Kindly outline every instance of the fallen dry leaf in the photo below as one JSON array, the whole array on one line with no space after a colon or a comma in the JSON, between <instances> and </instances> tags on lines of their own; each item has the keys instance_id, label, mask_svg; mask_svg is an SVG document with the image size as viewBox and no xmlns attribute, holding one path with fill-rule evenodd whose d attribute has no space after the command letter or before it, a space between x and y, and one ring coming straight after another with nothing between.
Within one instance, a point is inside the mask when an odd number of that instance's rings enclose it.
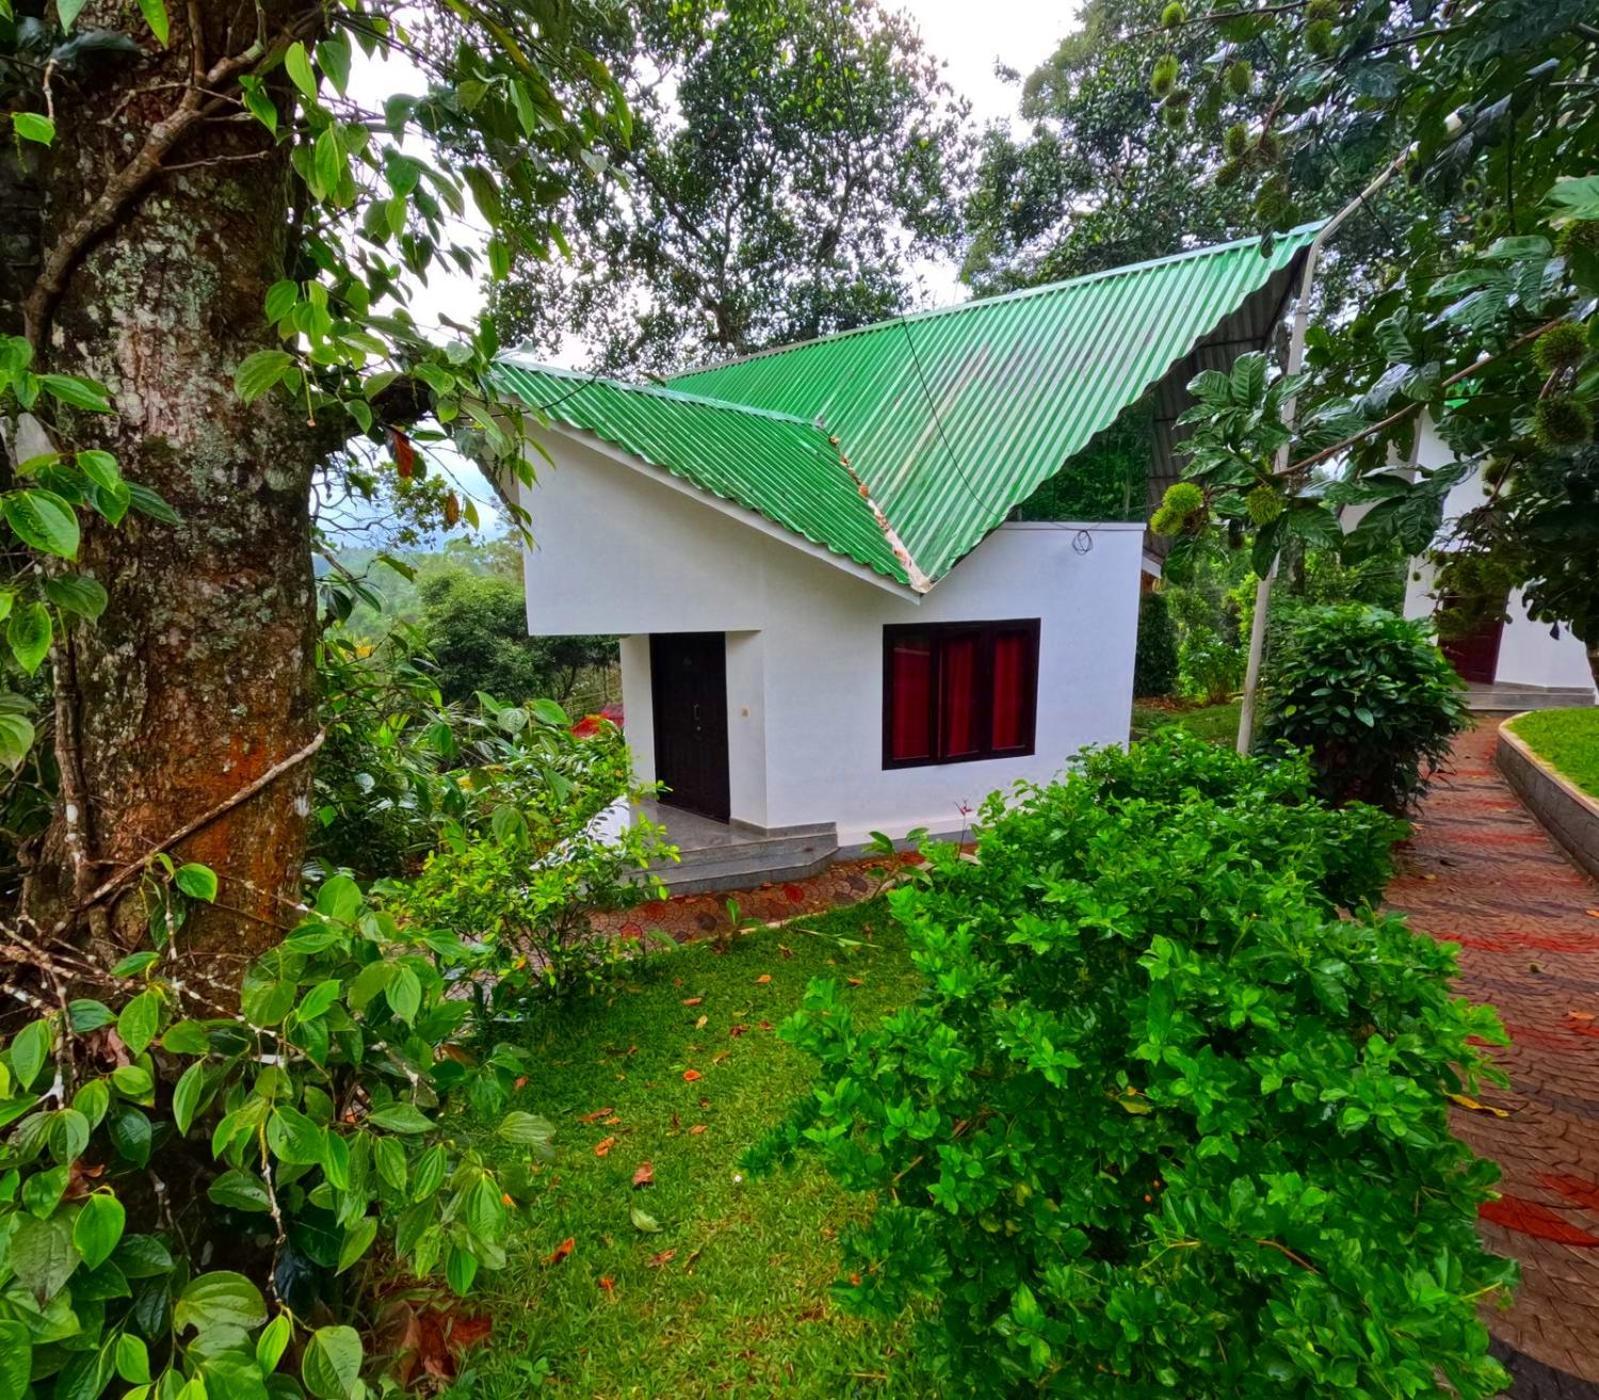
<instances>
[{"instance_id":1,"label":"fallen dry leaf","mask_svg":"<svg viewBox=\"0 0 1599 1400\"><path fill-rule=\"evenodd\" d=\"M647 1262L647 1266L653 1268L660 1268L673 1259L676 1254L676 1249L665 1249L652 1256Z\"/></svg>"},{"instance_id":2,"label":"fallen dry leaf","mask_svg":"<svg viewBox=\"0 0 1599 1400\"><path fill-rule=\"evenodd\" d=\"M582 1123L594 1123L615 1113L614 1107L607 1106L579 1116L578 1121Z\"/></svg>"},{"instance_id":3,"label":"fallen dry leaf","mask_svg":"<svg viewBox=\"0 0 1599 1400\"><path fill-rule=\"evenodd\" d=\"M693 1125L688 1130L691 1135L701 1135L706 1131L707 1125L702 1123Z\"/></svg>"},{"instance_id":4,"label":"fallen dry leaf","mask_svg":"<svg viewBox=\"0 0 1599 1400\"><path fill-rule=\"evenodd\" d=\"M736 1023L729 1028L728 1033L730 1037L737 1038L747 1033L748 1027L741 1023Z\"/></svg>"},{"instance_id":5,"label":"fallen dry leaf","mask_svg":"<svg viewBox=\"0 0 1599 1400\"><path fill-rule=\"evenodd\" d=\"M732 1052L728 1050L722 1050L712 1057L712 1064L719 1064L725 1061Z\"/></svg>"},{"instance_id":6,"label":"fallen dry leaf","mask_svg":"<svg viewBox=\"0 0 1599 1400\"><path fill-rule=\"evenodd\" d=\"M1511 1115L1507 1110L1482 1103L1464 1094L1452 1093L1446 1096L1453 1102L1464 1109L1500 1118L1507 1118Z\"/></svg>"},{"instance_id":7,"label":"fallen dry leaf","mask_svg":"<svg viewBox=\"0 0 1599 1400\"><path fill-rule=\"evenodd\" d=\"M615 1285L613 1277L608 1276L601 1276L598 1280L598 1286L603 1290L607 1292L614 1292Z\"/></svg>"},{"instance_id":8,"label":"fallen dry leaf","mask_svg":"<svg viewBox=\"0 0 1599 1400\"><path fill-rule=\"evenodd\" d=\"M769 1031L773 1029L773 1023L767 1020L763 1020L758 1023L758 1028L763 1031Z\"/></svg>"},{"instance_id":9,"label":"fallen dry leaf","mask_svg":"<svg viewBox=\"0 0 1599 1400\"><path fill-rule=\"evenodd\" d=\"M575 1237L568 1237L558 1244L545 1261L547 1266L558 1264L567 1258L573 1251L575 1247Z\"/></svg>"},{"instance_id":10,"label":"fallen dry leaf","mask_svg":"<svg viewBox=\"0 0 1599 1400\"><path fill-rule=\"evenodd\" d=\"M594 1155L598 1157L605 1157L618 1140L613 1136L608 1136L595 1145L594 1150Z\"/></svg>"},{"instance_id":11,"label":"fallen dry leaf","mask_svg":"<svg viewBox=\"0 0 1599 1400\"><path fill-rule=\"evenodd\" d=\"M1599 909L1591 908L1585 911L1589 917L1599 918Z\"/></svg>"},{"instance_id":12,"label":"fallen dry leaf","mask_svg":"<svg viewBox=\"0 0 1599 1400\"><path fill-rule=\"evenodd\" d=\"M636 1169L632 1181L632 1186L636 1189L654 1184L653 1162L644 1160Z\"/></svg>"},{"instance_id":13,"label":"fallen dry leaf","mask_svg":"<svg viewBox=\"0 0 1599 1400\"><path fill-rule=\"evenodd\" d=\"M603 1121L603 1126L614 1126L619 1125L622 1121L621 1117L614 1114Z\"/></svg>"},{"instance_id":14,"label":"fallen dry leaf","mask_svg":"<svg viewBox=\"0 0 1599 1400\"><path fill-rule=\"evenodd\" d=\"M772 980L771 974L763 974L755 979L757 985L762 985L769 984Z\"/></svg>"},{"instance_id":15,"label":"fallen dry leaf","mask_svg":"<svg viewBox=\"0 0 1599 1400\"><path fill-rule=\"evenodd\" d=\"M683 1072L682 1078L686 1082L693 1082L697 1081L703 1077L700 1071L693 1069L688 1069Z\"/></svg>"},{"instance_id":16,"label":"fallen dry leaf","mask_svg":"<svg viewBox=\"0 0 1599 1400\"><path fill-rule=\"evenodd\" d=\"M703 997L698 996L682 999L682 1005L690 1007L697 1006L703 1003Z\"/></svg>"},{"instance_id":17,"label":"fallen dry leaf","mask_svg":"<svg viewBox=\"0 0 1599 1400\"><path fill-rule=\"evenodd\" d=\"M846 979L848 985L858 987L864 984L862 979L854 977L851 977Z\"/></svg>"},{"instance_id":18,"label":"fallen dry leaf","mask_svg":"<svg viewBox=\"0 0 1599 1400\"><path fill-rule=\"evenodd\" d=\"M694 1028L696 1031L704 1029L708 1022L708 1016L702 1015L695 1021Z\"/></svg>"},{"instance_id":19,"label":"fallen dry leaf","mask_svg":"<svg viewBox=\"0 0 1599 1400\"><path fill-rule=\"evenodd\" d=\"M785 960L793 958L794 954L792 948L779 944L778 946L780 954Z\"/></svg>"},{"instance_id":20,"label":"fallen dry leaf","mask_svg":"<svg viewBox=\"0 0 1599 1400\"><path fill-rule=\"evenodd\" d=\"M1585 1025L1593 1022L1595 1018L1595 1013L1582 1011L1570 1010L1566 1013L1567 1020L1577 1024Z\"/></svg>"}]
</instances>

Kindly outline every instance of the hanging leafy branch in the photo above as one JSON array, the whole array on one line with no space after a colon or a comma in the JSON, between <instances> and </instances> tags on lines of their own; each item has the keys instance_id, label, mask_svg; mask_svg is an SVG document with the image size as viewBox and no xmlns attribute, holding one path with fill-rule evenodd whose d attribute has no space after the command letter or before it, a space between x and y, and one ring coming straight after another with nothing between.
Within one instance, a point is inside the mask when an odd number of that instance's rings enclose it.
<instances>
[{"instance_id":1,"label":"hanging leafy branch","mask_svg":"<svg viewBox=\"0 0 1599 1400\"><path fill-rule=\"evenodd\" d=\"M1232 406L1213 396L1197 412L1195 479L1205 487L1203 507L1185 518L1184 529L1201 530L1208 510L1223 519L1249 513L1262 528L1256 563L1267 564L1297 520L1311 520L1306 495L1371 507L1341 547L1357 556L1397 541L1411 554L1425 551L1441 527L1448 488L1475 469L1483 473L1483 502L1456 522L1450 555L1464 575L1493 578L1501 612L1505 587L1521 587L1534 617L1571 627L1599 667L1599 584L1590 565L1599 549L1599 451L1593 440L1599 398L1599 179L1591 173L1599 162L1599 30L1578 0L1483 0L1479 3L1305 0L1262 7L1202 3L1167 8L1174 28L1203 28L1221 42L1183 77L1193 85L1221 89L1239 45L1265 46L1285 78L1249 140L1273 137L1280 157L1269 171L1246 163L1237 178L1280 185L1269 223L1289 225L1315 194L1294 181L1303 156L1332 147L1358 158L1349 134L1379 123L1387 133L1385 159L1401 152L1407 184L1423 202L1415 217L1375 233L1382 250L1345 312L1309 332L1306 382L1284 398L1299 397L1298 420L1284 439L1286 469L1262 473L1223 423ZM1439 469L1416 461L1416 436L1429 421L1457 458Z\"/></svg>"}]
</instances>

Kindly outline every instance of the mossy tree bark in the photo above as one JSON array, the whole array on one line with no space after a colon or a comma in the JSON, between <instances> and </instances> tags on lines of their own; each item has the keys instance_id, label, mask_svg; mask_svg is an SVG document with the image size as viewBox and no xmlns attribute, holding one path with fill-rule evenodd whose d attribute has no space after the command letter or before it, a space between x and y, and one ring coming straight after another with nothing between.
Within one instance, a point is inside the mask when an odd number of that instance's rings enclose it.
<instances>
[{"instance_id":1,"label":"mossy tree bark","mask_svg":"<svg viewBox=\"0 0 1599 1400\"><path fill-rule=\"evenodd\" d=\"M309 510L311 473L330 445L294 406L274 395L246 407L232 389L234 370L246 355L276 343L261 308L269 284L294 272L287 153L234 103L206 95L222 66L263 32L314 35L318 16L303 4L171 3L171 43L163 49L145 31L143 58L112 65L57 97L57 139L40 163L39 267L23 318L44 369L95 378L109 388L114 414L77 416L64 447L114 451L128 480L156 489L181 517L169 525L132 513L118 527L86 522L79 568L105 585L110 603L97 625L76 627L54 654L60 798L26 880L24 911L42 931L68 924L107 949L127 950L146 938L147 912L135 878L107 893L106 883L315 741L314 617ZM175 845L172 858L209 864L221 878L217 905L195 911L177 938L185 956L218 962L233 983L242 960L278 940L298 879L309 809L311 764L300 762ZM137 30L134 0L90 0L77 26Z\"/></svg>"}]
</instances>

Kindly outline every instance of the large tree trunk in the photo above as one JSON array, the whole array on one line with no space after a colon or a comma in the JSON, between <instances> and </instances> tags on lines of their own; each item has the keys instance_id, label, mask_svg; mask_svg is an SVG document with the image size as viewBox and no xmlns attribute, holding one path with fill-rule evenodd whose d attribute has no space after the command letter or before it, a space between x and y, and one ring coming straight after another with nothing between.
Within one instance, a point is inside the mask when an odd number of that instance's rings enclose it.
<instances>
[{"instance_id":1,"label":"large tree trunk","mask_svg":"<svg viewBox=\"0 0 1599 1400\"><path fill-rule=\"evenodd\" d=\"M51 277L51 257L107 193L134 185L110 221L83 244L53 285L37 284L27 329L47 369L96 378L109 388L115 415L77 415L72 444L114 451L127 478L157 490L182 518L174 526L131 513L119 528L87 517L79 568L105 585L110 603L97 625L77 627L55 654L56 742L63 794L25 883L25 912L42 931L67 923L108 950L136 947L146 938L147 910L136 879L106 896L104 883L313 742L316 732L309 487L320 444L301 411L273 396L246 408L232 390L234 370L247 354L276 343L261 310L266 288L284 274L290 222L287 158L258 123L233 119L237 105L218 104L156 156L162 171L140 184L127 177L175 111L190 79L254 38L257 6L249 2L188 6L206 28L196 50L180 4L173 4L171 45L161 50L139 24L135 4L91 0L76 23L141 33L146 55L57 100L58 138L41 166L43 279ZM175 845L172 858L211 865L222 882L217 906L194 911L179 935L180 948L235 980L245 958L278 940L298 879L309 807L310 763L300 762ZM267 33L300 7L266 0Z\"/></svg>"}]
</instances>

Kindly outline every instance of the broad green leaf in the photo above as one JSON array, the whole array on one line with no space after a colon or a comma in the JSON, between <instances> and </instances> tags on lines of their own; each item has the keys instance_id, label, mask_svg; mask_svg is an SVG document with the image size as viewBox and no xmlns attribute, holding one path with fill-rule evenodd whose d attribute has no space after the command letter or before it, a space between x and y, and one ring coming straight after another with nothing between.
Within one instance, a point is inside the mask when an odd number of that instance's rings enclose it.
<instances>
[{"instance_id":1,"label":"broad green leaf","mask_svg":"<svg viewBox=\"0 0 1599 1400\"><path fill-rule=\"evenodd\" d=\"M414 969L402 964L396 968L385 989L386 998L395 1015L408 1024L413 1023L420 1006L421 992L420 979Z\"/></svg>"},{"instance_id":2,"label":"broad green leaf","mask_svg":"<svg viewBox=\"0 0 1599 1400\"><path fill-rule=\"evenodd\" d=\"M12 118L14 131L19 138L46 145L52 144L55 137L55 124L50 118L41 114L23 111L13 113Z\"/></svg>"},{"instance_id":3,"label":"broad green leaf","mask_svg":"<svg viewBox=\"0 0 1599 1400\"><path fill-rule=\"evenodd\" d=\"M270 1212L270 1195L262 1178L247 1170L233 1169L224 1173L211 1183L207 1190L208 1197L216 1204L242 1212L266 1214Z\"/></svg>"},{"instance_id":4,"label":"broad green leaf","mask_svg":"<svg viewBox=\"0 0 1599 1400\"><path fill-rule=\"evenodd\" d=\"M140 1065L131 1064L117 1067L112 1074L112 1081L122 1095L134 1099L142 1099L151 1094L153 1087L153 1080L149 1071Z\"/></svg>"},{"instance_id":5,"label":"broad green leaf","mask_svg":"<svg viewBox=\"0 0 1599 1400\"><path fill-rule=\"evenodd\" d=\"M89 1269L96 1269L109 1258L122 1237L125 1226L125 1211L120 1201L108 1191L96 1191L82 1204L73 1227L73 1243Z\"/></svg>"},{"instance_id":6,"label":"broad green leaf","mask_svg":"<svg viewBox=\"0 0 1599 1400\"><path fill-rule=\"evenodd\" d=\"M126 483L131 508L148 517L167 524L178 524L180 519L176 511L153 489L136 482Z\"/></svg>"},{"instance_id":7,"label":"broad green leaf","mask_svg":"<svg viewBox=\"0 0 1599 1400\"><path fill-rule=\"evenodd\" d=\"M147 990L134 998L125 1006L118 1019L118 1033L131 1055L141 1055L158 1033L160 1017L160 999L154 991Z\"/></svg>"},{"instance_id":8,"label":"broad green leaf","mask_svg":"<svg viewBox=\"0 0 1599 1400\"><path fill-rule=\"evenodd\" d=\"M62 1289L79 1262L67 1221L59 1215L40 1220L31 1214L18 1217L11 1236L10 1265L15 1278L30 1291L41 1306Z\"/></svg>"},{"instance_id":9,"label":"broad green leaf","mask_svg":"<svg viewBox=\"0 0 1599 1400\"><path fill-rule=\"evenodd\" d=\"M109 488L121 482L121 475L116 458L112 453L101 450L85 450L75 454L75 463L84 476L97 486Z\"/></svg>"},{"instance_id":10,"label":"broad green leaf","mask_svg":"<svg viewBox=\"0 0 1599 1400\"><path fill-rule=\"evenodd\" d=\"M114 1256L120 1269L129 1279L142 1279L162 1276L175 1270L175 1262L165 1245L155 1235L126 1235Z\"/></svg>"},{"instance_id":11,"label":"broad green leaf","mask_svg":"<svg viewBox=\"0 0 1599 1400\"><path fill-rule=\"evenodd\" d=\"M32 1346L27 1326L20 1322L0 1319L0 1400L21 1400L28 1394L32 1363Z\"/></svg>"},{"instance_id":12,"label":"broad green leaf","mask_svg":"<svg viewBox=\"0 0 1599 1400\"><path fill-rule=\"evenodd\" d=\"M341 1273L348 1269L362 1257L375 1239L378 1222L375 1216L365 1215L346 1231L340 1253L336 1272Z\"/></svg>"},{"instance_id":13,"label":"broad green leaf","mask_svg":"<svg viewBox=\"0 0 1599 1400\"><path fill-rule=\"evenodd\" d=\"M279 119L277 109L261 78L250 74L244 74L239 78L244 104L248 112L264 125L271 133L277 134Z\"/></svg>"},{"instance_id":14,"label":"broad green leaf","mask_svg":"<svg viewBox=\"0 0 1599 1400\"><path fill-rule=\"evenodd\" d=\"M76 18L83 8L87 0L57 0L57 16L63 33L69 33Z\"/></svg>"},{"instance_id":15,"label":"broad green leaf","mask_svg":"<svg viewBox=\"0 0 1599 1400\"><path fill-rule=\"evenodd\" d=\"M274 283L269 289L265 298L264 306L266 318L275 324L291 311L299 299L299 284L291 279L284 279Z\"/></svg>"},{"instance_id":16,"label":"broad green leaf","mask_svg":"<svg viewBox=\"0 0 1599 1400\"><path fill-rule=\"evenodd\" d=\"M70 1002L68 1008L69 1022L74 1033L82 1035L115 1022L115 1014L101 1001L90 999L78 999Z\"/></svg>"},{"instance_id":17,"label":"broad green leaf","mask_svg":"<svg viewBox=\"0 0 1599 1400\"><path fill-rule=\"evenodd\" d=\"M266 1308L261 1293L253 1283L242 1275L232 1271L216 1271L195 1277L183 1291L176 1303L173 1318L174 1328L180 1333L190 1327L202 1330L213 1327L227 1327L247 1332L266 1320Z\"/></svg>"},{"instance_id":18,"label":"broad green leaf","mask_svg":"<svg viewBox=\"0 0 1599 1400\"><path fill-rule=\"evenodd\" d=\"M319 890L315 906L317 912L340 922L348 922L354 919L362 904L362 895L359 887L354 880L347 876L339 875L327 880Z\"/></svg>"},{"instance_id":19,"label":"broad green leaf","mask_svg":"<svg viewBox=\"0 0 1599 1400\"><path fill-rule=\"evenodd\" d=\"M511 1111L500 1123L497 1130L498 1135L508 1141L531 1148L539 1155L548 1157L552 1152L552 1144L555 1128L549 1120L540 1116L520 1111Z\"/></svg>"},{"instance_id":20,"label":"broad green leaf","mask_svg":"<svg viewBox=\"0 0 1599 1400\"><path fill-rule=\"evenodd\" d=\"M284 66L292 82L306 98L315 100L317 90L317 80L307 51L303 42L295 41L284 54Z\"/></svg>"},{"instance_id":21,"label":"broad green leaf","mask_svg":"<svg viewBox=\"0 0 1599 1400\"><path fill-rule=\"evenodd\" d=\"M112 970L112 976L118 978L127 978L135 976L153 966L159 961L159 954L149 949L130 955L118 962Z\"/></svg>"},{"instance_id":22,"label":"broad green leaf","mask_svg":"<svg viewBox=\"0 0 1599 1400\"><path fill-rule=\"evenodd\" d=\"M75 408L96 412L110 412L110 404L101 385L81 377L58 374L43 374L38 377L41 388L59 402Z\"/></svg>"},{"instance_id":23,"label":"broad green leaf","mask_svg":"<svg viewBox=\"0 0 1599 1400\"><path fill-rule=\"evenodd\" d=\"M268 1144L281 1161L296 1165L316 1165L321 1163L325 1152L323 1128L304 1114L288 1105L279 1105L273 1111L267 1125Z\"/></svg>"},{"instance_id":24,"label":"broad green leaf","mask_svg":"<svg viewBox=\"0 0 1599 1400\"><path fill-rule=\"evenodd\" d=\"M172 1108L174 1120L180 1135L186 1135L204 1098L209 1080L208 1069L203 1061L196 1061L187 1068L179 1079L173 1091Z\"/></svg>"},{"instance_id":25,"label":"broad green leaf","mask_svg":"<svg viewBox=\"0 0 1599 1400\"><path fill-rule=\"evenodd\" d=\"M411 1104L401 1102L384 1106L371 1112L368 1121L373 1125L401 1134L422 1134L433 1130L435 1125Z\"/></svg>"},{"instance_id":26,"label":"broad green leaf","mask_svg":"<svg viewBox=\"0 0 1599 1400\"><path fill-rule=\"evenodd\" d=\"M45 582L45 592L50 601L63 611L77 614L91 620L97 619L104 611L108 600L106 590L96 579L82 575L68 575L49 579Z\"/></svg>"},{"instance_id":27,"label":"broad green leaf","mask_svg":"<svg viewBox=\"0 0 1599 1400\"><path fill-rule=\"evenodd\" d=\"M479 1262L475 1254L452 1244L446 1262L446 1278L452 1290L459 1296L464 1296L469 1292L479 1267Z\"/></svg>"},{"instance_id":28,"label":"broad green leaf","mask_svg":"<svg viewBox=\"0 0 1599 1400\"><path fill-rule=\"evenodd\" d=\"M98 1126L109 1109L111 1102L110 1088L104 1079L95 1079L82 1086L73 1097L72 1107L84 1117L92 1129Z\"/></svg>"},{"instance_id":29,"label":"broad green leaf","mask_svg":"<svg viewBox=\"0 0 1599 1400\"><path fill-rule=\"evenodd\" d=\"M168 1052L190 1056L207 1054L211 1047L210 1036L203 1023L190 1019L174 1023L162 1035L161 1044Z\"/></svg>"},{"instance_id":30,"label":"broad green leaf","mask_svg":"<svg viewBox=\"0 0 1599 1400\"><path fill-rule=\"evenodd\" d=\"M529 707L534 717L544 724L562 728L570 728L571 720L567 712L556 702L546 699L534 699Z\"/></svg>"},{"instance_id":31,"label":"broad green leaf","mask_svg":"<svg viewBox=\"0 0 1599 1400\"><path fill-rule=\"evenodd\" d=\"M0 508L9 526L24 543L43 552L67 559L75 558L78 549L80 533L76 515L71 506L59 496L46 490L34 488L6 493Z\"/></svg>"},{"instance_id":32,"label":"broad green leaf","mask_svg":"<svg viewBox=\"0 0 1599 1400\"><path fill-rule=\"evenodd\" d=\"M53 638L53 626L48 609L42 603L32 602L14 611L7 622L7 642L17 663L29 675L34 674L48 654Z\"/></svg>"},{"instance_id":33,"label":"broad green leaf","mask_svg":"<svg viewBox=\"0 0 1599 1400\"><path fill-rule=\"evenodd\" d=\"M49 1118L47 1139L51 1154L58 1163L69 1164L83 1154L88 1145L91 1132L90 1125L82 1113L72 1108L65 1108L52 1113Z\"/></svg>"},{"instance_id":34,"label":"broad green leaf","mask_svg":"<svg viewBox=\"0 0 1599 1400\"><path fill-rule=\"evenodd\" d=\"M29 1023L13 1038L10 1049L12 1070L22 1088L30 1088L38 1078L50 1055L54 1038L50 1023L42 1018Z\"/></svg>"},{"instance_id":35,"label":"broad green leaf","mask_svg":"<svg viewBox=\"0 0 1599 1400\"><path fill-rule=\"evenodd\" d=\"M287 1313L279 1313L263 1330L256 1342L256 1357L259 1368L264 1375L270 1374L275 1370L285 1351L292 1335L292 1324Z\"/></svg>"},{"instance_id":36,"label":"broad green leaf","mask_svg":"<svg viewBox=\"0 0 1599 1400\"><path fill-rule=\"evenodd\" d=\"M338 32L317 43L315 51L318 65L340 95L344 96L347 92L351 63L351 48L348 38Z\"/></svg>"},{"instance_id":37,"label":"broad green leaf","mask_svg":"<svg viewBox=\"0 0 1599 1400\"><path fill-rule=\"evenodd\" d=\"M134 1334L125 1332L116 1339L115 1360L117 1374L124 1380L134 1385L148 1385L152 1380L146 1343Z\"/></svg>"},{"instance_id":38,"label":"broad green leaf","mask_svg":"<svg viewBox=\"0 0 1599 1400\"><path fill-rule=\"evenodd\" d=\"M142 1111L130 1104L122 1103L113 1105L108 1114L108 1131L112 1144L120 1156L141 1170L148 1163L152 1144L152 1130L149 1119Z\"/></svg>"},{"instance_id":39,"label":"broad green leaf","mask_svg":"<svg viewBox=\"0 0 1599 1400\"><path fill-rule=\"evenodd\" d=\"M195 863L186 863L178 868L174 876L174 883L185 895L210 903L215 901L218 891L218 880L216 874L206 865Z\"/></svg>"},{"instance_id":40,"label":"broad green leaf","mask_svg":"<svg viewBox=\"0 0 1599 1400\"><path fill-rule=\"evenodd\" d=\"M0 714L0 761L13 771L17 770L30 752L36 737L35 727L26 716L7 712Z\"/></svg>"},{"instance_id":41,"label":"broad green leaf","mask_svg":"<svg viewBox=\"0 0 1599 1400\"><path fill-rule=\"evenodd\" d=\"M296 1017L303 1022L317 1019L337 1001L342 990L342 983L336 978L323 981L311 989L300 1001L295 1010Z\"/></svg>"},{"instance_id":42,"label":"broad green leaf","mask_svg":"<svg viewBox=\"0 0 1599 1400\"><path fill-rule=\"evenodd\" d=\"M346 1326L319 1327L312 1335L302 1362L301 1378L306 1388L318 1400L348 1400L359 1382L363 1353L360 1337L353 1328Z\"/></svg>"},{"instance_id":43,"label":"broad green leaf","mask_svg":"<svg viewBox=\"0 0 1599 1400\"><path fill-rule=\"evenodd\" d=\"M286 350L268 349L253 353L240 363L234 378L236 392L244 402L251 403L278 384L285 373L293 364L293 358Z\"/></svg>"},{"instance_id":44,"label":"broad green leaf","mask_svg":"<svg viewBox=\"0 0 1599 1400\"><path fill-rule=\"evenodd\" d=\"M635 1205L630 1208L630 1219L635 1229L645 1233L658 1233L662 1228L656 1220L650 1215Z\"/></svg>"},{"instance_id":45,"label":"broad green leaf","mask_svg":"<svg viewBox=\"0 0 1599 1400\"><path fill-rule=\"evenodd\" d=\"M170 36L169 18L164 0L139 0L139 8L146 22L157 39L164 47L168 45Z\"/></svg>"}]
</instances>

